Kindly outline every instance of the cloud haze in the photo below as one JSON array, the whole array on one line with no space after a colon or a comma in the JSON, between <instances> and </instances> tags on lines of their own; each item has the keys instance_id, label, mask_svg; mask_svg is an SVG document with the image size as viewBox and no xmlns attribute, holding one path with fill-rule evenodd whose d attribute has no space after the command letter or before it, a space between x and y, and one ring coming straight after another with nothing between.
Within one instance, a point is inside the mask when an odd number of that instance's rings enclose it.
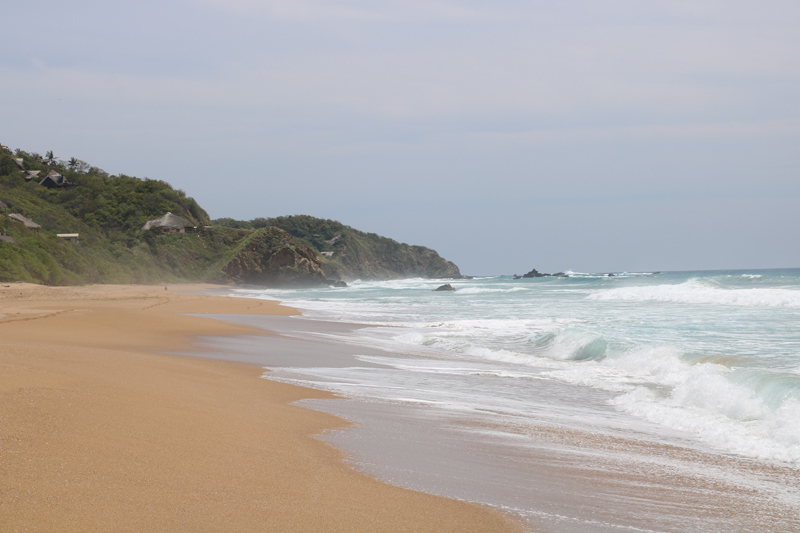
<instances>
[{"instance_id":1,"label":"cloud haze","mask_svg":"<svg viewBox=\"0 0 800 533\"><path fill-rule=\"evenodd\" d=\"M15 147L83 159L111 171L166 180L197 198L213 217L245 218L302 213L329 218L407 242L431 246L472 274L492 274L542 270L647 270L800 266L797 232L800 221L800 5L795 2L641 2L627 1L521 2L170 0L135 3L33 1L4 6L5 29L0 38L0 142Z\"/></svg>"}]
</instances>

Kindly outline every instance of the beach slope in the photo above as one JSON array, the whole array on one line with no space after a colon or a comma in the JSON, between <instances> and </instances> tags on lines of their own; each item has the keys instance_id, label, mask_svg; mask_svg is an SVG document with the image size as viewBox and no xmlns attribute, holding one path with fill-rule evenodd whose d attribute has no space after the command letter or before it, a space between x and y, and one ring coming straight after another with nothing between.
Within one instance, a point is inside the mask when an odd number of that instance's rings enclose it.
<instances>
[{"instance_id":1,"label":"beach slope","mask_svg":"<svg viewBox=\"0 0 800 533\"><path fill-rule=\"evenodd\" d=\"M340 450L311 437L325 430L347 426L340 418L290 405L301 398L328 398L328 393L259 379L264 370L252 365L166 354L171 351L186 350L194 335L264 334L246 327L183 313L293 314L297 311L271 302L199 295L185 292L199 287L92 286L66 289L13 283L0 289L0 521L5 531L522 531L522 527L515 519L491 509L390 486L348 467Z\"/></svg>"}]
</instances>

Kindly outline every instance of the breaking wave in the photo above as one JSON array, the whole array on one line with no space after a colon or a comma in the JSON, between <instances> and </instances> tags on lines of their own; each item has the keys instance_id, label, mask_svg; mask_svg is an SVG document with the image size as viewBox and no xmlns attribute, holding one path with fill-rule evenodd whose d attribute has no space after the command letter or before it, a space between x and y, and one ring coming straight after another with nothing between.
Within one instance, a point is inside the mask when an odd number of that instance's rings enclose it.
<instances>
[{"instance_id":1,"label":"breaking wave","mask_svg":"<svg viewBox=\"0 0 800 533\"><path fill-rule=\"evenodd\" d=\"M668 302L692 304L708 304L736 306L785 307L800 308L800 290L781 288L731 288L698 279L691 279L683 283L648 286L621 287L597 291L586 297L590 300L601 301Z\"/></svg>"}]
</instances>

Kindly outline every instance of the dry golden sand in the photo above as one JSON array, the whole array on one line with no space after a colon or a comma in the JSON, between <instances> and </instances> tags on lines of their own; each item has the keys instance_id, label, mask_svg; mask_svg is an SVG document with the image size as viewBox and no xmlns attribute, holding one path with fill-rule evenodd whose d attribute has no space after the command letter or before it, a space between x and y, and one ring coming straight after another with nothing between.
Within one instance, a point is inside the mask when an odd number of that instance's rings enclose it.
<instances>
[{"instance_id":1,"label":"dry golden sand","mask_svg":"<svg viewBox=\"0 0 800 533\"><path fill-rule=\"evenodd\" d=\"M386 485L345 465L343 453L310 436L346 424L333 416L289 405L298 399L329 397L327 393L258 379L263 370L250 365L156 353L186 348L193 334L224 335L257 332L242 326L178 313L293 314L295 310L270 302L189 294L200 286L163 287L115 286L56 288L14 284L0 288L0 531L17 531L460 531L520 531L524 528L515 519L491 509Z\"/></svg>"}]
</instances>

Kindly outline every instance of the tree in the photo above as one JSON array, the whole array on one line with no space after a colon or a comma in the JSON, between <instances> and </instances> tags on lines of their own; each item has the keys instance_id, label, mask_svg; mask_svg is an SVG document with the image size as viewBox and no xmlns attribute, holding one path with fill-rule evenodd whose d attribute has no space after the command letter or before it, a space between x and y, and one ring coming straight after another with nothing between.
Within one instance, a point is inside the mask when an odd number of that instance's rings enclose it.
<instances>
[{"instance_id":1,"label":"tree","mask_svg":"<svg viewBox=\"0 0 800 533\"><path fill-rule=\"evenodd\" d=\"M56 159L52 150L46 152L45 158L50 165L54 164Z\"/></svg>"},{"instance_id":2,"label":"tree","mask_svg":"<svg viewBox=\"0 0 800 533\"><path fill-rule=\"evenodd\" d=\"M73 170L78 166L78 161L75 157L71 157L68 163L70 169Z\"/></svg>"}]
</instances>

